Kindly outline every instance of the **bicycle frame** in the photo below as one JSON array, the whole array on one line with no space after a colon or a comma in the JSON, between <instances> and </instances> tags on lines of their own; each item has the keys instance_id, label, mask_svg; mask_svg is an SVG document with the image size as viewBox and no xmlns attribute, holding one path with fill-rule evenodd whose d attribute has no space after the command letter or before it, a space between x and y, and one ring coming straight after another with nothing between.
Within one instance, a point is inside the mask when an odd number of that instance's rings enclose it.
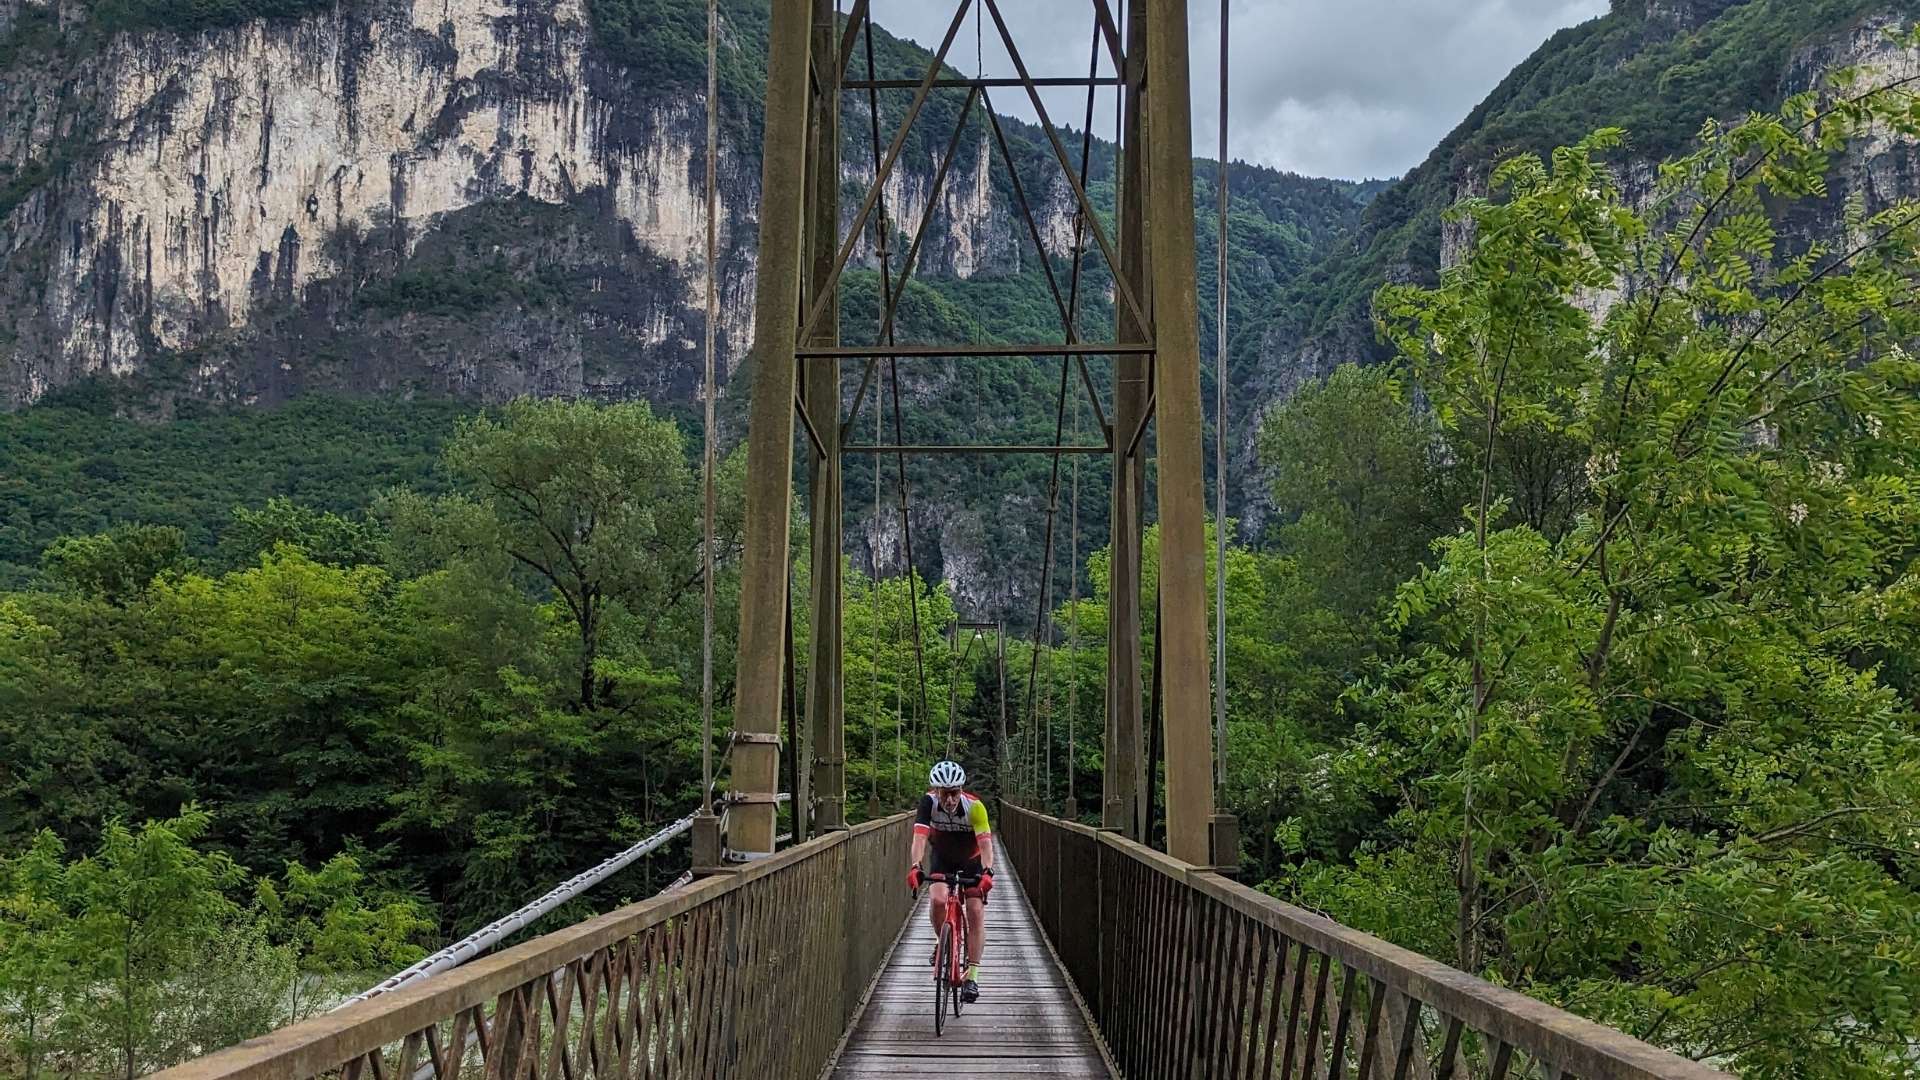
<instances>
[{"instance_id":1,"label":"bicycle frame","mask_svg":"<svg viewBox=\"0 0 1920 1080\"><path fill-rule=\"evenodd\" d=\"M955 943L946 975L949 983L957 987L963 983L969 935L965 904L968 891L978 886L980 878L962 875L929 874L926 879L928 885L941 884L947 886L942 922L952 928L952 939Z\"/></svg>"},{"instance_id":2,"label":"bicycle frame","mask_svg":"<svg viewBox=\"0 0 1920 1080\"><path fill-rule=\"evenodd\" d=\"M965 905L959 889L949 886L946 899L944 921L952 930L953 947L950 951L947 978L948 984L959 987L963 980L964 965L968 946L967 933L968 921L965 915Z\"/></svg>"},{"instance_id":3,"label":"bicycle frame","mask_svg":"<svg viewBox=\"0 0 1920 1080\"><path fill-rule=\"evenodd\" d=\"M968 951L970 944L965 902L969 891L980 883L980 879L969 875L929 874L926 879L927 884L946 885L946 894L940 919L951 947L945 950L946 971L935 971L936 986L935 1037L941 1033L942 1018L950 1003L955 1018L961 1013L961 992L964 985ZM940 951L936 946L937 959Z\"/></svg>"}]
</instances>

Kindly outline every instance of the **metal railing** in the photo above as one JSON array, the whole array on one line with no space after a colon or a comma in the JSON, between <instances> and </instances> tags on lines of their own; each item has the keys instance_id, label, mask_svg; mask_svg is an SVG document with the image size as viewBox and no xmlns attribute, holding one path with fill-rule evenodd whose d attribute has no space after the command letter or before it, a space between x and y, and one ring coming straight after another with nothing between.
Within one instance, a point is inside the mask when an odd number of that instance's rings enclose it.
<instances>
[{"instance_id":1,"label":"metal railing","mask_svg":"<svg viewBox=\"0 0 1920 1080\"><path fill-rule=\"evenodd\" d=\"M1037 917L1127 1077L1221 1077L1381 1080L1729 1080L1727 1075L1273 898L1110 833L1004 805L997 833L1021 875Z\"/></svg>"},{"instance_id":2,"label":"metal railing","mask_svg":"<svg viewBox=\"0 0 1920 1080\"><path fill-rule=\"evenodd\" d=\"M838 832L712 877L155 1075L170 1080L298 1080L330 1074L353 1080L424 1076L453 1080L458 1077L814 1076L827 1061L906 917L911 899L895 879L908 858L908 815L897 815Z\"/></svg>"},{"instance_id":3,"label":"metal railing","mask_svg":"<svg viewBox=\"0 0 1920 1080\"><path fill-rule=\"evenodd\" d=\"M576 898L690 830L698 816L690 813L633 845L565 881L533 901L442 948L362 992L340 1002L335 1008L343 1008L458 967L488 952L512 936L529 927L558 906ZM723 796L712 803L720 820L723 863L750 862L753 859L726 849L727 822L733 799ZM776 796L776 803L790 802L791 794L782 792ZM776 837L776 844L790 841L791 832ZM669 889L685 883L679 879Z\"/></svg>"},{"instance_id":4,"label":"metal railing","mask_svg":"<svg viewBox=\"0 0 1920 1080\"><path fill-rule=\"evenodd\" d=\"M530 926L555 908L587 891L644 856L653 852L691 828L695 815L687 815L642 841L556 886L540 897L509 914L440 949L372 987L341 1002L337 1008L343 1008L458 967L491 950L507 938Z\"/></svg>"}]
</instances>

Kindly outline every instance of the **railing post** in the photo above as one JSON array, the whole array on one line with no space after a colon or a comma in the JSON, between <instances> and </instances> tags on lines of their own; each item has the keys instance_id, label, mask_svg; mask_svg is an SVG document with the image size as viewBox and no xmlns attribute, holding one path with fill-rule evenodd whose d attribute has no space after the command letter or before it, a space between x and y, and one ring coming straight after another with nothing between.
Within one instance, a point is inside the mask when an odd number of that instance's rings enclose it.
<instances>
[{"instance_id":1,"label":"railing post","mask_svg":"<svg viewBox=\"0 0 1920 1080\"><path fill-rule=\"evenodd\" d=\"M1109 944L1117 939L1116 919L1117 907L1113 894L1114 884L1111 879L1107 845L1101 835L1096 834L1093 845L1095 920L1097 931L1094 952L1095 991L1089 998L1089 1006L1102 1030L1109 1030L1112 1019L1109 1009L1115 994ZM1103 829L1099 833L1109 833L1115 830Z\"/></svg>"},{"instance_id":2,"label":"railing post","mask_svg":"<svg viewBox=\"0 0 1920 1080\"><path fill-rule=\"evenodd\" d=\"M691 827L691 853L690 864L696 876L705 876L714 872L721 866L721 849L720 824L718 816L703 808L702 812L696 815Z\"/></svg>"},{"instance_id":3,"label":"railing post","mask_svg":"<svg viewBox=\"0 0 1920 1080\"><path fill-rule=\"evenodd\" d=\"M1209 869L1227 876L1236 876L1239 871L1239 829L1237 819L1233 814L1215 813L1208 818Z\"/></svg>"},{"instance_id":4,"label":"railing post","mask_svg":"<svg viewBox=\"0 0 1920 1080\"><path fill-rule=\"evenodd\" d=\"M858 971L862 952L860 944L862 925L859 908L859 901L872 876L865 867L856 861L859 853L851 846L855 839L849 836L846 859L846 872L841 875L840 906L845 926L851 931L844 938L841 972L840 1014L843 1018L842 1023L853 1014L859 983Z\"/></svg>"}]
</instances>

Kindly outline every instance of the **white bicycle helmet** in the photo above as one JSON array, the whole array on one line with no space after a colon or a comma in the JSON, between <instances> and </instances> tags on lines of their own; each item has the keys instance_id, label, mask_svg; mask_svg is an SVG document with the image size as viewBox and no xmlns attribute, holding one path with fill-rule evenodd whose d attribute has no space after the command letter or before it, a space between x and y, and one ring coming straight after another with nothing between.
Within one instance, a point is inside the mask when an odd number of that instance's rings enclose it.
<instances>
[{"instance_id":1,"label":"white bicycle helmet","mask_svg":"<svg viewBox=\"0 0 1920 1080\"><path fill-rule=\"evenodd\" d=\"M944 760L934 765L930 772L930 784L936 788L958 788L964 786L966 779L966 773L958 763L948 760Z\"/></svg>"}]
</instances>

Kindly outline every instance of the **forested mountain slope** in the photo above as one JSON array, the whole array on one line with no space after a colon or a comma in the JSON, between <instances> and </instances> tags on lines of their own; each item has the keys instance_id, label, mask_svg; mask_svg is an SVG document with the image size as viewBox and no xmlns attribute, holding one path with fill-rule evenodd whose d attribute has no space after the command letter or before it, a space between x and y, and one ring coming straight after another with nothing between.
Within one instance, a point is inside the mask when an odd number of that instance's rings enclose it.
<instances>
[{"instance_id":1,"label":"forested mountain slope","mask_svg":"<svg viewBox=\"0 0 1920 1080\"><path fill-rule=\"evenodd\" d=\"M105 414L163 421L188 400L243 410L311 394L492 403L523 394L692 402L700 342L703 8L692 0L451 0L435 5L299 0L0 0L0 399L15 410L78 381L104 378L114 394L85 399ZM1312 180L1237 164L1230 276L1235 368L1234 512L1263 526L1267 483L1253 461L1254 419L1339 361L1383 357L1370 322L1371 292L1386 280L1432 281L1451 249L1440 215L1505 150L1546 148L1608 123L1629 128L1628 168L1644 168L1687 143L1701 119L1766 107L1838 66L1888 59L1881 33L1913 0L1619 2L1610 14L1556 35L1516 70L1404 180L1388 185ZM1012 339L1051 329L1050 303L985 127L976 120L939 204L904 333ZM917 562L982 618L1026 608L1035 588L1045 471L1029 461L915 467ZM723 82L721 350L728 371L748 342L764 9L748 0L727 0ZM917 366L904 385L912 436L930 439L991 427L1014 441L1052 438L1052 365L1015 362L989 370ZM28 501L0 525L0 563L24 568L75 514L50 474L15 473ZM918 224L959 95L937 97L887 193L901 232ZM1008 127L1050 243L1070 234L1071 199L1031 127ZM848 504L856 560L891 567L901 548L893 515L872 515L872 463L854 462ZM1902 146L1878 146L1842 179L1872 202L1913 191L1911 154ZM144 499L146 516L200 531L204 490ZM116 421L57 425L104 437L72 446L98 476L115 471ZM847 178L870 175L864 105L848 102ZM925 53L882 33L876 43L881 76L912 75ZM870 273L849 282L847 336L858 341L875 305ZM1090 190L1111 200L1111 147L1096 143ZM1105 542L1098 497L1085 512L1088 545ZM1199 162L1195 199L1211 206L1213 164ZM1211 263L1212 215L1201 214L1201 260ZM994 550L1017 553L990 576L979 571ZM1086 313L1091 324L1109 318L1102 298Z\"/></svg>"},{"instance_id":2,"label":"forested mountain slope","mask_svg":"<svg viewBox=\"0 0 1920 1080\"><path fill-rule=\"evenodd\" d=\"M702 324L704 5L694 0L336 0L0 0L0 408L19 409L85 379L104 379L116 395L107 412L163 421L188 401L231 407L273 406L305 394L496 403L523 394L689 404L697 392ZM941 198L920 267L928 290L908 307L907 336L950 332L955 317L980 338L1054 335L1049 299L985 124L975 118ZM916 559L928 574L953 581L980 615L1007 611L1038 585L1036 506L1045 498L1026 464L918 472ZM723 370L730 373L750 341L765 2L729 0L723 5L720 336ZM1235 166L1234 303L1241 319L1271 302L1276 289L1353 226L1369 187ZM1052 437L1052 365L1015 361L986 372L922 365L905 382L908 409L939 394L941 404L910 421L925 438L994 428L1010 439ZM963 94L938 91L886 191L896 231L909 234L928 212L933 174ZM1071 231L1071 196L1034 128L1009 122L1009 138L1049 242L1063 252ZM848 95L845 157L849 183L872 176L864 103ZM875 43L881 77L917 76L926 53L881 32ZM7 532L0 562L31 565L54 532L27 526ZM861 502L849 499L873 552L899 551L892 517L868 527ZM964 571L994 548L1020 553L1010 573L987 581ZM1111 202L1111 146L1096 144L1091 173L1096 198ZM871 309L875 277L851 282L849 310ZM882 98L883 139L908 96ZM197 528L154 498L148 517ZM38 523L71 519L64 505L35 507ZM1196 198L1210 206L1212 165L1203 165ZM116 435L73 452L113 456ZM1103 300L1087 306L1089 323L1111 321ZM29 480L29 497L45 499L45 476Z\"/></svg>"},{"instance_id":3,"label":"forested mountain slope","mask_svg":"<svg viewBox=\"0 0 1920 1080\"><path fill-rule=\"evenodd\" d=\"M1874 72L1867 82L1907 77L1913 62L1887 39L1887 31L1920 11L1912 0L1615 0L1609 14L1557 33L1517 68L1408 175L1385 189L1366 207L1358 232L1282 288L1272 306L1242 322L1234 341L1236 402L1243 411L1234 448L1240 469L1252 472L1253 418L1344 361L1377 361L1387 357L1371 323L1373 293L1385 282L1433 282L1458 251L1462 238L1443 227L1442 213L1463 195L1480 193L1493 162L1510 152L1546 152L1608 125L1627 129L1629 145L1611 160L1643 188L1656 163L1688 147L1704 120L1730 121L1777 106L1789 93L1818 87L1827 73L1855 65ZM1846 197L1857 192L1871 209L1920 191L1911 144L1881 141L1854 150L1849 164L1834 177L1840 189L1801 221L1802 239L1836 230ZM1264 485L1245 481L1235 488L1255 521L1263 518Z\"/></svg>"}]
</instances>

